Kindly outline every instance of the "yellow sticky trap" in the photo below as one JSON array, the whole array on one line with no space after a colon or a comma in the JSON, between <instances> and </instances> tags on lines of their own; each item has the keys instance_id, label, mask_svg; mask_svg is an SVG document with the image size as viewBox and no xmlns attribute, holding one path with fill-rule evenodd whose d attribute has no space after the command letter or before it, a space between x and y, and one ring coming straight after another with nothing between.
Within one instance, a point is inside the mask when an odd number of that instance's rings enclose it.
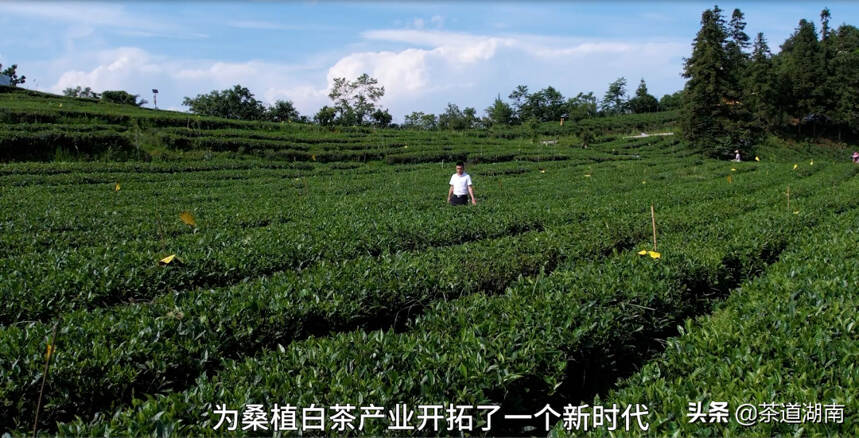
<instances>
[{"instance_id":1,"label":"yellow sticky trap","mask_svg":"<svg viewBox=\"0 0 859 438\"><path fill-rule=\"evenodd\" d=\"M647 254L649 252L646 250L642 250L637 253L637 254L643 256Z\"/></svg>"},{"instance_id":2,"label":"yellow sticky trap","mask_svg":"<svg viewBox=\"0 0 859 438\"><path fill-rule=\"evenodd\" d=\"M647 252L650 257L654 259L659 259L661 258L661 254L659 252L653 251L649 251Z\"/></svg>"},{"instance_id":3,"label":"yellow sticky trap","mask_svg":"<svg viewBox=\"0 0 859 438\"><path fill-rule=\"evenodd\" d=\"M798 168L798 164L794 164L793 169L794 170L796 170Z\"/></svg>"},{"instance_id":4,"label":"yellow sticky trap","mask_svg":"<svg viewBox=\"0 0 859 438\"><path fill-rule=\"evenodd\" d=\"M758 156L755 156L755 161L759 162L760 160Z\"/></svg>"},{"instance_id":5,"label":"yellow sticky trap","mask_svg":"<svg viewBox=\"0 0 859 438\"><path fill-rule=\"evenodd\" d=\"M162 264L166 265L172 263L175 259L175 261L180 262L180 260L176 257L175 253L160 260L159 263Z\"/></svg>"},{"instance_id":6,"label":"yellow sticky trap","mask_svg":"<svg viewBox=\"0 0 859 438\"><path fill-rule=\"evenodd\" d=\"M196 223L194 218L190 212L186 211L183 211L179 216L183 223L187 225L196 227Z\"/></svg>"},{"instance_id":7,"label":"yellow sticky trap","mask_svg":"<svg viewBox=\"0 0 859 438\"><path fill-rule=\"evenodd\" d=\"M120 185L117 181L115 184L115 189L114 187L115 192L121 191L120 190Z\"/></svg>"},{"instance_id":8,"label":"yellow sticky trap","mask_svg":"<svg viewBox=\"0 0 859 438\"><path fill-rule=\"evenodd\" d=\"M46 361L50 359L54 350L52 345L50 344L47 345L47 346L45 358Z\"/></svg>"}]
</instances>

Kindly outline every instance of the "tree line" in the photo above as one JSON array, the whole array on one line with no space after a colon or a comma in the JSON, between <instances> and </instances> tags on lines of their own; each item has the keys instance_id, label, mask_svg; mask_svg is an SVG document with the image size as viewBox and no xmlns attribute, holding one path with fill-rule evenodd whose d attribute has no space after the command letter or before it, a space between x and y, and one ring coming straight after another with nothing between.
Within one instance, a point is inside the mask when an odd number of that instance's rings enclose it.
<instances>
[{"instance_id":1,"label":"tree line","mask_svg":"<svg viewBox=\"0 0 859 438\"><path fill-rule=\"evenodd\" d=\"M628 98L626 88L626 79L622 77L611 83L604 97L598 101L593 92L579 93L574 97L566 98L558 90L551 86L531 93L526 85L518 85L508 96L509 101L504 101L499 94L491 105L484 110L485 117L478 117L474 108L468 107L461 110L456 104L448 103L446 110L437 116L420 112L413 112L405 117L404 127L423 129L464 129L525 124L565 120L578 121L582 119L612 115L664 111L678 109L680 105L682 92L665 95L659 101L648 92L644 79L641 80L634 96Z\"/></svg>"},{"instance_id":2,"label":"tree line","mask_svg":"<svg viewBox=\"0 0 859 438\"><path fill-rule=\"evenodd\" d=\"M694 40L692 54L685 61L683 75L686 80L681 118L684 134L690 142L716 156L728 156L734 148L748 150L768 133L818 137L822 135L837 137L840 141L844 135L856 135L859 117L859 28L844 24L835 29L830 26L831 14L828 8L821 11L819 33L813 22L803 19L781 46L778 54L773 55L762 32L752 40L745 32L746 23L743 12L735 8L728 21L719 6L702 12L701 27Z\"/></svg>"},{"instance_id":3,"label":"tree line","mask_svg":"<svg viewBox=\"0 0 859 438\"><path fill-rule=\"evenodd\" d=\"M531 93L526 85L519 85L509 95L509 103L498 96L481 117L473 107L461 107L449 102L444 112L437 114L416 112L406 115L401 127L415 129L447 129L458 130L557 121L561 119L576 121L587 118L611 115L671 110L680 108L682 90L658 100L647 92L646 82L642 78L634 96L627 96L626 79L622 77L611 83L604 97L599 102L592 92L582 93L567 99L553 86ZM183 98L183 105L195 114L242 120L284 122L315 123L324 126L365 126L392 127L392 117L388 110L378 106L378 101L384 96L385 88L366 73L351 81L346 78L335 78L329 96L333 103L324 106L311 117L300 114L290 100L278 100L270 107L257 99L249 89L238 84L231 88ZM97 99L140 106L146 102L129 93L109 91L100 94L81 86L64 90L65 96Z\"/></svg>"},{"instance_id":4,"label":"tree line","mask_svg":"<svg viewBox=\"0 0 859 438\"><path fill-rule=\"evenodd\" d=\"M86 98L103 101L108 103L125 104L139 107L149 102L145 99L140 99L139 95L132 94L122 90L107 90L101 93L97 93L89 87L82 88L80 85L74 88L69 87L63 91L63 95L67 97Z\"/></svg>"}]
</instances>

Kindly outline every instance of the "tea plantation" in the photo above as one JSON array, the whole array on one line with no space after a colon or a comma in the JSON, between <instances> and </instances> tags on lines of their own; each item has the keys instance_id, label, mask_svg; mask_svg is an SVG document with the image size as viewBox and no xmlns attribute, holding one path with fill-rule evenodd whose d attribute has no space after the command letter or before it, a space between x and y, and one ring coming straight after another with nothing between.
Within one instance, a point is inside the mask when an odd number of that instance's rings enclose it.
<instances>
[{"instance_id":1,"label":"tea plantation","mask_svg":"<svg viewBox=\"0 0 859 438\"><path fill-rule=\"evenodd\" d=\"M684 143L681 135L623 138L643 132L677 132L675 112L588 119L579 123L602 134L584 150L575 123L462 131L421 131L233 121L1 88L0 107L0 433L31 435L36 416L39 436L195 436L299 434L302 408L352 405L355 423L327 422L309 435L601 435L859 436L859 167L850 163L844 149L770 139L743 163L710 160ZM647 405L646 429L618 425L572 422L564 406L613 406ZM456 160L464 160L476 186L477 205L453 209L444 200ZM487 432L485 411L473 410L471 429L447 429L448 405L500 406ZM299 407L298 430L279 430L271 411L277 405ZM443 405L437 428L419 429L418 405ZM728 421L689 419L698 402L705 412L727 402ZM405 429L390 429L391 411L404 404L416 412ZM267 427L244 427L246 405L261 405ZM742 404L758 407L756 422L742 425L735 415ZM363 406L385 407L381 415L358 424ZM239 410L231 431L217 411ZM818 420L803 414L815 403L824 411ZM780 416L761 416L768 403ZM505 414L529 414L531 419L504 418ZM549 404L556 414L534 415ZM799 405L799 421L792 421L793 404Z\"/></svg>"}]
</instances>

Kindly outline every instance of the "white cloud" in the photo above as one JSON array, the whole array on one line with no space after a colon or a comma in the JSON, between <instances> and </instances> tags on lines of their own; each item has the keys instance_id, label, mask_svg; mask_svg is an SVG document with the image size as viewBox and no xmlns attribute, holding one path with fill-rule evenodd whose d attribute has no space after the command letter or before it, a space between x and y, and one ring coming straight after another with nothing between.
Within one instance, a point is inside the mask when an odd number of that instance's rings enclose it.
<instances>
[{"instance_id":1,"label":"white cloud","mask_svg":"<svg viewBox=\"0 0 859 438\"><path fill-rule=\"evenodd\" d=\"M28 3L10 2L0 2L0 14L5 16L33 18L45 21L68 23L77 28L72 31L72 37L78 38L89 35L94 28L101 27L114 29L123 35L147 37L160 36L179 38L206 38L205 34L190 32L162 18L153 17L139 13L129 14L123 5L107 3L85 2L32 2ZM90 29L85 35L81 35L82 29Z\"/></svg>"},{"instance_id":2,"label":"white cloud","mask_svg":"<svg viewBox=\"0 0 859 438\"><path fill-rule=\"evenodd\" d=\"M238 20L234 21L231 21L225 24L229 27L241 29L266 30L310 31L308 30L321 31L334 30L338 28L334 26L316 25L299 25L287 24L258 20Z\"/></svg>"},{"instance_id":3,"label":"white cloud","mask_svg":"<svg viewBox=\"0 0 859 438\"><path fill-rule=\"evenodd\" d=\"M269 30L280 29L283 27L276 23L263 21L249 20L240 20L227 23L228 26L237 28L250 29L262 29Z\"/></svg>"},{"instance_id":4,"label":"white cloud","mask_svg":"<svg viewBox=\"0 0 859 438\"><path fill-rule=\"evenodd\" d=\"M354 78L366 72L379 81L387 91L380 104L390 109L396 121L412 111L439 113L450 102L483 110L498 93L504 98L516 85L525 84L533 91L552 85L568 97L589 90L601 96L609 82L620 76L626 77L632 90L642 76L655 96L679 89L682 57L688 54L688 43L665 40L639 41L604 40L532 35L481 35L433 30L399 29L395 30L373 30L362 33L364 46L383 47L389 43L406 44L406 48L395 50L366 50L350 53L321 64L318 59L311 64L298 65L258 59L237 62L164 56L134 47L126 47L87 53L74 53L51 64L56 80L49 90L60 93L66 87L89 86L98 91L109 89L124 89L147 98L151 88L159 88L159 101L162 107L177 108L183 97L225 88L238 84L248 87L258 98L268 103L281 99L291 99L302 114L312 115L323 105L330 104L327 93L335 77Z\"/></svg>"},{"instance_id":5,"label":"white cloud","mask_svg":"<svg viewBox=\"0 0 859 438\"><path fill-rule=\"evenodd\" d=\"M381 43L392 42L417 46L399 51L371 51L351 54L339 60L328 72L329 85L336 76L355 77L365 72L378 79L387 88L382 104L391 107L393 113L399 116L413 111L440 112L447 102L483 109L496 93L504 96L518 84L528 84L532 91L552 85L568 96L583 91L593 91L599 96L616 77L625 76L632 85L643 76L653 94L676 91L682 56L688 54L688 44L675 41L635 41L607 40L531 35L479 35L433 30L407 29L368 30L361 35L367 40Z\"/></svg>"},{"instance_id":6,"label":"white cloud","mask_svg":"<svg viewBox=\"0 0 859 438\"><path fill-rule=\"evenodd\" d=\"M1 2L0 10L3 14L23 16L82 24L136 27L146 27L152 23L134 19L126 14L122 6L114 4L101 4L88 2L76 3L69 2L65 3L39 2L22 3L14 2Z\"/></svg>"},{"instance_id":7,"label":"white cloud","mask_svg":"<svg viewBox=\"0 0 859 438\"><path fill-rule=\"evenodd\" d=\"M316 76L319 87L310 86L314 81L314 71L304 66L289 65L252 60L247 62L231 63L210 60L178 59L155 55L136 47L124 47L116 49L81 54L61 60L52 68L59 69L57 80L48 90L59 94L67 87L88 86L97 91L112 89L122 89L149 99L150 89L159 88L159 101L162 107L177 108L183 97L231 87L237 83L247 87L260 99L271 104L277 99L291 99L302 113L313 113L328 99L321 76ZM71 64L82 64L90 67L70 68Z\"/></svg>"},{"instance_id":8,"label":"white cloud","mask_svg":"<svg viewBox=\"0 0 859 438\"><path fill-rule=\"evenodd\" d=\"M358 53L349 55L341 59L328 70L327 79L329 84L333 83L334 78L338 77L355 78L366 72L378 80L385 87L387 96L392 97L411 94L422 89L428 85L428 68L427 57L431 56L433 52L421 49L407 49L400 52L393 52L387 51Z\"/></svg>"}]
</instances>

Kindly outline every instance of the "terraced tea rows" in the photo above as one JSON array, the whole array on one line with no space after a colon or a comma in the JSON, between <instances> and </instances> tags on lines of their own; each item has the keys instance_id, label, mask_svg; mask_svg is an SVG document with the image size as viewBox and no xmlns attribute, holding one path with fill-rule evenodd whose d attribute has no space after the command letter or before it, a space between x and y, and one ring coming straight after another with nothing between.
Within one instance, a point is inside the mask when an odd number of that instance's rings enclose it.
<instances>
[{"instance_id":1,"label":"terraced tea rows","mask_svg":"<svg viewBox=\"0 0 859 438\"><path fill-rule=\"evenodd\" d=\"M578 125L457 132L328 128L190 117L20 92L0 94L0 156L17 161L0 166L0 431L22 436L31 429L53 329L57 329L39 415L39 430L46 435L223 435L213 411L217 404L238 409L248 403L297 405L501 404L504 413L534 412L547 403L648 403L654 432L694 434L702 430L681 421L688 400L764 401L769 397L855 405L856 370L847 364L856 354L854 289L855 245L857 167L810 156L809 151L762 145L761 162L727 163L704 158L675 136L623 139L632 130L671 129L677 114L665 113L584 121ZM444 203L453 160L468 159L479 205L455 210ZM708 433L851 433L854 422L801 429L784 425L759 425L756 429L706 427ZM543 422L502 421L493 421L493 434L545 433ZM19 160L65 158L77 146L76 157L131 159L125 162L28 162ZM584 125L603 134L584 150L574 131ZM653 247L650 205L655 207L659 255L637 255ZM380 421L367 424L361 434L401 434ZM743 333L772 326L771 336L753 338ZM792 356L809 356L811 365L790 365ZM173 253L181 260L159 265L159 260ZM731 369L754 377L730 380ZM532 140L549 137L558 142L547 146ZM713 364L726 356L734 368ZM236 435L273 433L238 429ZM189 211L191 225L179 219ZM620 378L619 389L605 393Z\"/></svg>"}]
</instances>

